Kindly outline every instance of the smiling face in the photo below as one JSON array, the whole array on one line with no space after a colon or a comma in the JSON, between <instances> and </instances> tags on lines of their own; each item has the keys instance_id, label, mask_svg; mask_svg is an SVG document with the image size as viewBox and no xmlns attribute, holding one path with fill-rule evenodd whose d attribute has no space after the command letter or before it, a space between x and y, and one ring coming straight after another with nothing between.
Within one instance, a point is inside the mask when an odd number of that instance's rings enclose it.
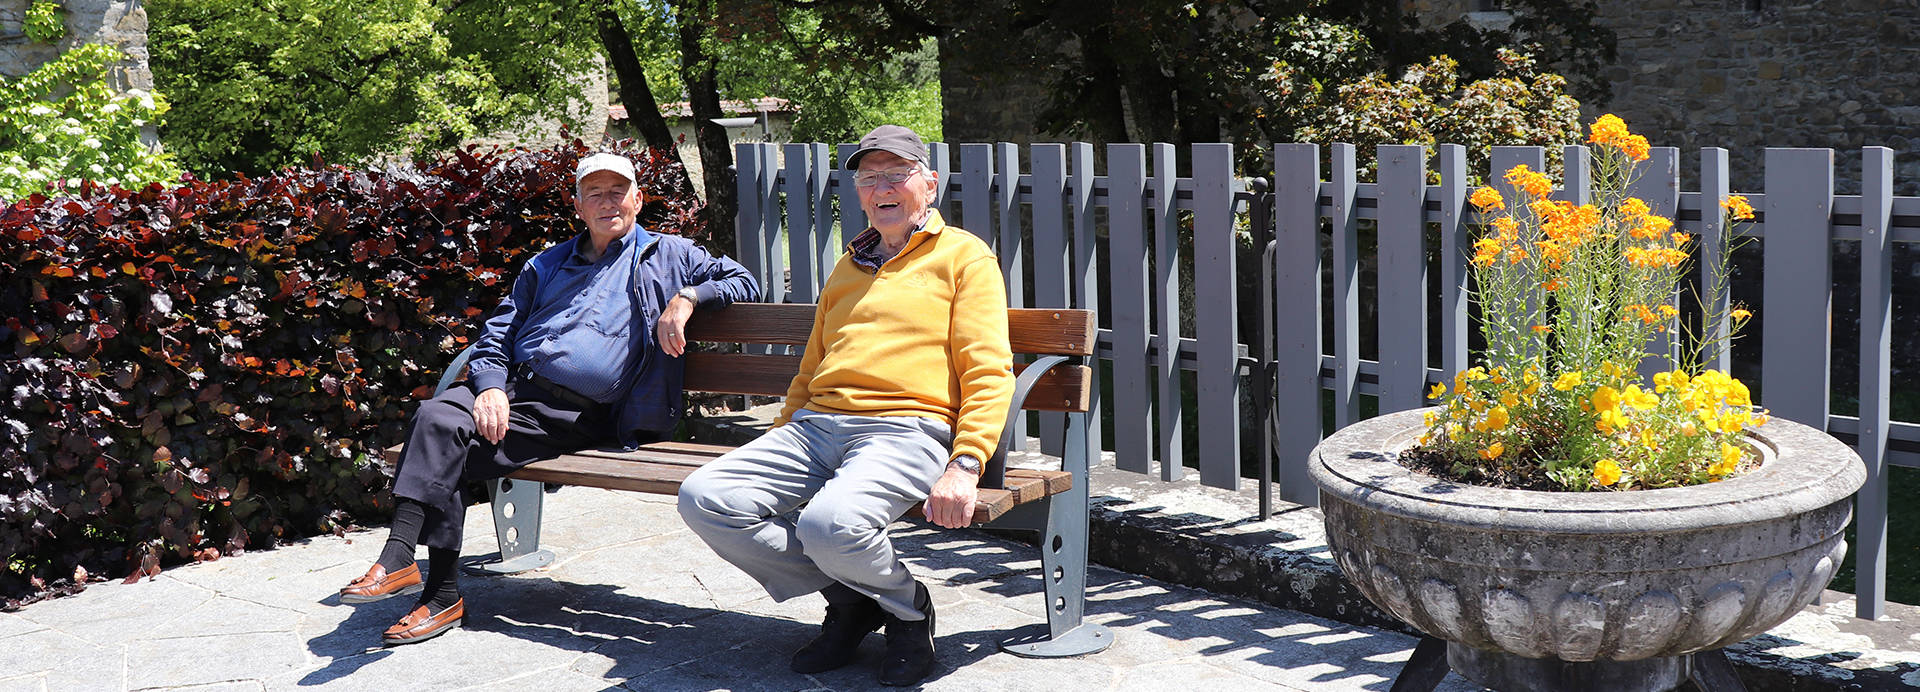
<instances>
[{"instance_id":1,"label":"smiling face","mask_svg":"<svg viewBox=\"0 0 1920 692\"><path fill-rule=\"evenodd\" d=\"M609 171L596 171L579 182L575 202L576 212L586 224L597 245L601 246L626 234L631 228L642 206L642 201L636 186L622 175Z\"/></svg>"},{"instance_id":2,"label":"smiling face","mask_svg":"<svg viewBox=\"0 0 1920 692\"><path fill-rule=\"evenodd\" d=\"M922 221L935 195L938 174L921 166L914 175L902 183L894 184L882 178L873 187L857 187L861 207L867 215L870 224L884 235L897 242ZM915 167L916 163L886 151L873 151L860 158L858 171L876 171Z\"/></svg>"}]
</instances>

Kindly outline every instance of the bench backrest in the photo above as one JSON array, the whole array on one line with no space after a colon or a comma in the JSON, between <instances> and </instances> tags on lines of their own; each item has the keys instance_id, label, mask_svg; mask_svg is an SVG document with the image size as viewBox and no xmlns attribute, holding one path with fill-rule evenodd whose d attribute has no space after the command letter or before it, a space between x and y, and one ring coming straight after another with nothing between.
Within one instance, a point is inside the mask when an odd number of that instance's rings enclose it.
<instances>
[{"instance_id":1,"label":"bench backrest","mask_svg":"<svg viewBox=\"0 0 1920 692\"><path fill-rule=\"evenodd\" d=\"M697 313L687 325L689 341L804 346L810 336L815 309L813 304L738 303L722 310ZM802 356L696 352L687 354L685 390L769 396L783 396L798 369ZM1093 351L1097 325L1091 310L1014 308L1009 309L1009 341L1014 355L1089 356ZM1076 412L1088 411L1092 371L1084 365L1062 362L1040 376L1022 404L1025 410ZM1025 372L1025 363L1015 363L1016 372Z\"/></svg>"}]
</instances>

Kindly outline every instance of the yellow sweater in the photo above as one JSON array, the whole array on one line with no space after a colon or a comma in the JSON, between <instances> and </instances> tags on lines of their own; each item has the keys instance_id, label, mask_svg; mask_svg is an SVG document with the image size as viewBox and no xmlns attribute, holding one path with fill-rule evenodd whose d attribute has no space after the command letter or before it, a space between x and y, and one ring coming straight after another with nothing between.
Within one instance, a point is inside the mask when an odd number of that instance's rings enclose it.
<instances>
[{"instance_id":1,"label":"yellow sweater","mask_svg":"<svg viewBox=\"0 0 1920 692\"><path fill-rule=\"evenodd\" d=\"M944 420L955 430L951 455L969 454L985 462L996 449L1014 389L1003 276L991 248L971 233L945 225L936 210L902 250L872 275L853 262L850 253L843 253L824 285L803 359L775 425L784 425L800 407L819 412L872 416L914 415Z\"/></svg>"}]
</instances>

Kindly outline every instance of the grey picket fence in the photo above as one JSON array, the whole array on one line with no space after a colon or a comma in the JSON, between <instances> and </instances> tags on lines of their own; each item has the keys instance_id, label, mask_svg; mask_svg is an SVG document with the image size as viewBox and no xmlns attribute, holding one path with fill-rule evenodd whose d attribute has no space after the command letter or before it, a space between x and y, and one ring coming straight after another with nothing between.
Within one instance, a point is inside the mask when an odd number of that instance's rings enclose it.
<instances>
[{"instance_id":1,"label":"grey picket fence","mask_svg":"<svg viewBox=\"0 0 1920 692\"><path fill-rule=\"evenodd\" d=\"M1276 144L1272 178L1236 178L1234 145L1107 144L1101 173L1091 144L931 144L943 214L997 249L1015 306L1084 308L1102 312L1098 354L1111 368L1110 392L1112 453L1118 469L1182 479L1182 371L1194 372L1199 481L1236 490L1241 480L1241 423L1248 415L1258 420L1257 466L1262 519L1272 510L1270 491L1289 503L1318 504L1305 462L1329 413L1336 429L1360 420L1362 396L1376 397L1381 414L1422 406L1425 389L1466 367L1470 359L1466 252L1479 219L1465 204L1470 181L1464 146L1406 146L1379 146L1374 182L1361 182L1354 145ZM1826 149L1768 149L1765 158L1765 194L1746 193L1759 218L1729 229L1721 220L1720 203L1731 194L1725 149L1699 151L1700 191L1681 191L1679 149L1654 148L1633 192L1708 246L1729 231L1763 239L1760 402L1780 417L1818 427L1857 446L1869 476L1857 500L1857 593L1861 618L1884 612L1888 464L1920 467L1920 424L1889 421L1893 242L1920 243L1920 198L1892 196L1893 151L1871 146L1864 151L1862 195L1835 195L1834 153ZM770 301L812 302L847 239L866 226L849 173L836 167L853 146L816 144L738 144L737 257L761 279ZM1833 240L1860 243L1859 416L1836 416L1829 411ZM1376 266L1377 360L1361 359L1361 265L1369 260ZM1585 202L1592 155L1584 146L1563 149L1564 181L1555 198ZM1494 147L1489 181L1520 163L1545 171L1545 148ZM1057 453L1066 426L1056 413L1039 417L1042 451ZM1243 306L1235 284L1245 272L1259 287L1257 299ZM1370 219L1377 237L1371 258L1361 257L1361 221ZM1091 449L1102 448L1101 412L1096 409L1086 432ZM1236 319L1242 309L1259 311L1259 328L1245 335ZM1260 261L1238 267L1242 228ZM1180 254L1191 252L1192 286L1181 286ZM1438 353L1428 353L1428 327L1439 328ZM1429 283L1439 286L1438 314L1429 311ZM1191 249L1178 242L1181 224L1191 224ZM1429 278L1428 251L1437 249L1438 277ZM1191 309L1192 336L1182 335L1183 315ZM1252 407L1243 414L1243 390L1250 382ZM1729 369L1725 348L1712 367Z\"/></svg>"}]
</instances>

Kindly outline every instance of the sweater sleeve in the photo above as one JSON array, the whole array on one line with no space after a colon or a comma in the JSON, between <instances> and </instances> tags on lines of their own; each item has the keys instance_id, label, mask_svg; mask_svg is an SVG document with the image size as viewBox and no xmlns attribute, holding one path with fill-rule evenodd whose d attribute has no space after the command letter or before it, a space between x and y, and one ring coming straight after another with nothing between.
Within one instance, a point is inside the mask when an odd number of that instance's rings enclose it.
<instances>
[{"instance_id":1,"label":"sweater sleeve","mask_svg":"<svg viewBox=\"0 0 1920 692\"><path fill-rule=\"evenodd\" d=\"M950 323L952 368L959 381L961 397L950 458L967 453L983 461L990 459L997 448L1010 405L1014 387L1004 280L997 261L991 254L974 259L957 271Z\"/></svg>"},{"instance_id":2,"label":"sweater sleeve","mask_svg":"<svg viewBox=\"0 0 1920 692\"><path fill-rule=\"evenodd\" d=\"M508 379L515 339L526 314L526 310L534 301L538 280L538 274L534 261L529 260L516 278L508 297L504 298L487 321L483 333L468 362L470 377L479 391L490 389L504 389Z\"/></svg>"},{"instance_id":3,"label":"sweater sleeve","mask_svg":"<svg viewBox=\"0 0 1920 692\"><path fill-rule=\"evenodd\" d=\"M811 399L811 384L813 377L824 357L823 334L823 325L827 311L828 303L823 299L816 307L813 323L798 372L791 381L782 409L773 422L772 427L779 427L788 423L793 415Z\"/></svg>"}]
</instances>

